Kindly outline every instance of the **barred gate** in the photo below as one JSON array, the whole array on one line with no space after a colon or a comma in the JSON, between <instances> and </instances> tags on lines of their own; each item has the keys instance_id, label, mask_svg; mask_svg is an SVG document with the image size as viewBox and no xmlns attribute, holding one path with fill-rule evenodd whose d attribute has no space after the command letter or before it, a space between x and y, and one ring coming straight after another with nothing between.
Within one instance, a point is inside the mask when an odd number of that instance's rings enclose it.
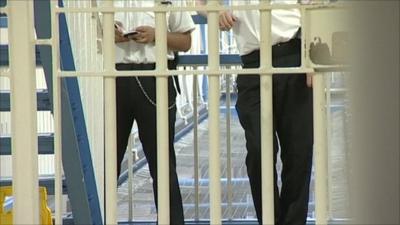
<instances>
[{"instance_id":1,"label":"barred gate","mask_svg":"<svg viewBox=\"0 0 400 225\"><path fill-rule=\"evenodd\" d=\"M156 0L155 7L137 8L115 8L112 1L104 1L101 6L90 8L59 8L56 0L51 2L52 39L36 39L34 35L33 20L33 1L8 1L8 5L0 9L1 13L9 14L9 24L10 56L10 70L1 70L1 75L10 78L12 91L13 185L15 198L14 215L14 224L39 224L38 197L38 183L37 164L36 109L35 76L34 44L52 45L53 74L55 149L55 187L56 199L55 224L62 224L62 212L61 120L60 80L64 77L102 77L104 82L105 146L106 157L105 169L106 173L105 190L105 224L117 224L117 211L116 146L115 77L120 76L156 76L157 100L157 142L158 158L168 158L168 114L167 83L168 76L179 74L184 76L206 74L209 78L209 124L210 224L221 224L221 207L219 111L220 78L221 74L260 74L261 89L262 171L262 188L263 216L265 224L274 224L273 184L272 105L272 74L304 73L313 74L314 114L314 132L316 208L316 224L327 224L328 214L327 155L325 82L323 72L343 69L342 65L323 66L313 64L309 58L310 29L309 12L314 10L335 9L342 9L344 5L323 3L304 5L283 5L275 4L271 5L269 1L261 1L260 5L221 6L218 1L209 1L206 6L173 7L162 4L162 0ZM59 13L103 13L103 30L114 31L114 12L138 12L154 10L156 22L156 69L152 71L115 71L114 32L103 32L103 71L84 71L69 72L60 70L59 21ZM228 9L260 10L261 39L260 54L261 67L256 69L231 69L220 68L219 47L219 30L218 25L219 11ZM166 13L170 11L199 11L206 11L208 22L208 67L203 70L168 70L166 54L167 50L166 37ZM271 9L297 8L301 10L302 44L302 65L297 68L273 68L271 61L271 44L268 35L271 31ZM158 171L158 205L158 224L169 224L169 180L168 161L159 160Z\"/></svg>"}]
</instances>

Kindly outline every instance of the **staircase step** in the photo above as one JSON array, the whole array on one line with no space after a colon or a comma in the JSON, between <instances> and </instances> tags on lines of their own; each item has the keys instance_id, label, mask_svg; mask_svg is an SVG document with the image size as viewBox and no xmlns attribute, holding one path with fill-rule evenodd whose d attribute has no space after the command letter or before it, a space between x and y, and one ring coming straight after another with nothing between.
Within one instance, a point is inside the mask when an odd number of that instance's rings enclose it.
<instances>
[{"instance_id":1,"label":"staircase step","mask_svg":"<svg viewBox=\"0 0 400 225\"><path fill-rule=\"evenodd\" d=\"M179 57L178 64L179 66L202 65L202 66L207 65L208 61L208 55L204 54L203 55L199 55L195 54L197 55L180 55ZM235 54L221 54L220 57L220 64L223 65L240 65L241 63L241 59L239 55Z\"/></svg>"},{"instance_id":2,"label":"staircase step","mask_svg":"<svg viewBox=\"0 0 400 225\"><path fill-rule=\"evenodd\" d=\"M48 93L48 91L46 90L37 90L37 110L40 111L51 111L52 108ZM10 111L10 91L0 91L0 112L5 112Z\"/></svg>"},{"instance_id":3,"label":"staircase step","mask_svg":"<svg viewBox=\"0 0 400 225\"><path fill-rule=\"evenodd\" d=\"M0 47L0 66L8 66L9 64L9 46L5 44L1 44ZM40 54L38 49L38 45L37 44L35 49L36 57L36 65L42 65L40 58Z\"/></svg>"},{"instance_id":4,"label":"staircase step","mask_svg":"<svg viewBox=\"0 0 400 225\"><path fill-rule=\"evenodd\" d=\"M53 154L54 152L54 148L53 141L54 143L54 138L53 134L48 133L50 134L39 134L38 138L39 154ZM11 155L11 137L9 136L0 136L0 155Z\"/></svg>"},{"instance_id":5,"label":"staircase step","mask_svg":"<svg viewBox=\"0 0 400 225\"><path fill-rule=\"evenodd\" d=\"M7 27L8 23L7 17L0 15L0 28L6 28Z\"/></svg>"}]
</instances>

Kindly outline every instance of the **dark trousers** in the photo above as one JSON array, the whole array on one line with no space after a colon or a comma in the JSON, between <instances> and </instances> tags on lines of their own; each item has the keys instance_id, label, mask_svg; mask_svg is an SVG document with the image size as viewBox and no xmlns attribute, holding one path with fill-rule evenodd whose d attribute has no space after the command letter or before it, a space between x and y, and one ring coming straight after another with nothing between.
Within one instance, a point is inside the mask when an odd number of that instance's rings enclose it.
<instances>
[{"instance_id":1,"label":"dark trousers","mask_svg":"<svg viewBox=\"0 0 400 225\"><path fill-rule=\"evenodd\" d=\"M306 223L309 195L309 187L312 162L313 130L312 89L306 86L306 75L274 74L273 79L273 127L275 135L274 140L274 180L275 224L282 225L300 225ZM238 97L236 107L240 122L245 131L247 153L246 164L254 203L259 223L262 224L261 179L261 148L260 125L260 80L259 75L243 75L237 77ZM300 65L300 39L294 39L284 44L273 46L273 67L294 67ZM259 50L241 57L245 68L259 68ZM283 165L281 177L282 183L281 193L278 192L276 167L277 153L280 146L281 152L281 158Z\"/></svg>"},{"instance_id":2,"label":"dark trousers","mask_svg":"<svg viewBox=\"0 0 400 225\"><path fill-rule=\"evenodd\" d=\"M157 141L156 118L156 107L150 103L138 85L135 77L120 77L116 79L117 117L117 164L118 176L120 173L121 165L125 152L129 136L134 120L136 120L139 134L139 138L142 144L144 153L148 162L150 172L153 182L153 189L156 207L157 207ZM182 201L176 169L176 160L174 148L175 123L176 117L176 107L169 110L169 156L170 196L170 224L179 225L184 224L184 219ZM155 77L140 77L139 79L144 89L152 100L156 102L156 86ZM116 70L151 70L155 68L155 64L116 64ZM168 92L169 106L175 102L176 94L173 83L172 77L168 81Z\"/></svg>"}]
</instances>

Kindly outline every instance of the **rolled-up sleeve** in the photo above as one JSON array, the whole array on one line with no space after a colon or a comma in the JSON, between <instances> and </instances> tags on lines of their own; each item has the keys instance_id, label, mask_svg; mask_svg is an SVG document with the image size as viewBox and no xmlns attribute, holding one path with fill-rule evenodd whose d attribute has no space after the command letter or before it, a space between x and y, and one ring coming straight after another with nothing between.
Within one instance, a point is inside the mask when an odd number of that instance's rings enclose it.
<instances>
[{"instance_id":1,"label":"rolled-up sleeve","mask_svg":"<svg viewBox=\"0 0 400 225\"><path fill-rule=\"evenodd\" d=\"M184 33L193 31L195 29L195 25L189 12L187 11L172 11L169 16L168 21L169 30L172 32ZM186 5L184 1L178 0L172 1L172 3L174 7L178 6L182 7Z\"/></svg>"}]
</instances>

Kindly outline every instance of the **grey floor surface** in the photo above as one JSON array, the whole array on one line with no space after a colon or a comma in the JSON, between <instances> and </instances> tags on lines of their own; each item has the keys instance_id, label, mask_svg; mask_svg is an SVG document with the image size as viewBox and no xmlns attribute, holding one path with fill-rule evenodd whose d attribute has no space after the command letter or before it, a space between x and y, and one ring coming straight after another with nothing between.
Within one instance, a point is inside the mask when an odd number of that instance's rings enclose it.
<instances>
[{"instance_id":1,"label":"grey floor surface","mask_svg":"<svg viewBox=\"0 0 400 225\"><path fill-rule=\"evenodd\" d=\"M231 132L230 136L232 144L232 174L233 178L232 193L232 207L227 207L228 194L227 189L226 180L222 179L222 218L247 219L254 219L255 215L246 172L245 161L246 155L244 133L238 121L237 115L233 115L231 123ZM345 151L346 147L345 136L345 126L346 122L343 108L333 108L331 111L331 131L329 137L330 146L329 157L329 166L330 170L329 187L331 193L330 200L331 217L338 218L346 218L348 215L348 182L346 178L346 174L347 170L346 165L347 156ZM175 144L177 159L177 167L181 188L186 219L193 219L195 216L195 204L194 173L193 133L190 132ZM156 211L153 201L152 182L146 165L134 174L133 183L134 188L133 203L133 212L135 220L156 220ZM199 210L199 219L209 219L209 207L208 172L208 120L204 120L199 126L199 168L200 178L199 197L200 201ZM127 181L118 188L118 218L122 221L127 221L129 213L128 186ZM226 137L227 137L225 116L222 114L220 119L221 139L221 170L222 178L226 178ZM312 178L311 187L309 213L310 218L314 218L314 183ZM278 162L278 172L280 168L280 162Z\"/></svg>"}]
</instances>

